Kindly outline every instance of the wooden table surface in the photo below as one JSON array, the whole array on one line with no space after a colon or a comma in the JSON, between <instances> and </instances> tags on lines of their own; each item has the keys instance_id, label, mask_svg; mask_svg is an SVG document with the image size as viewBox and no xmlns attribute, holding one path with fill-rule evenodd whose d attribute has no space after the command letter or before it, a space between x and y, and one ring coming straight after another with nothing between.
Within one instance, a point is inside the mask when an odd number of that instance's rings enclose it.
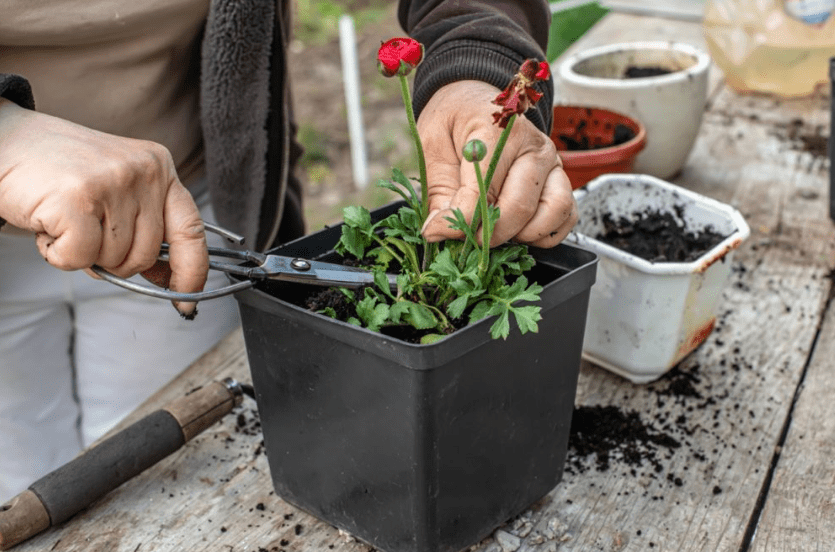
<instances>
[{"instance_id":1,"label":"wooden table surface","mask_svg":"<svg viewBox=\"0 0 835 552\"><path fill-rule=\"evenodd\" d=\"M835 230L828 216L828 162L820 152L804 151L803 136L828 135L828 97L789 101L737 94L723 86L721 72L712 68L710 102L693 153L676 183L737 207L753 230L735 257L732 279L723 297L717 327L705 343L669 375L650 385L634 385L593 365L582 365L575 417L588 416L596 406L609 406L608 415L636 413L630 421L644 431L644 440L631 443L635 456L625 456L621 445L607 459L571 448L563 481L543 500L479 545L477 550L568 551L835 551L835 316L830 306L835 262ZM66 523L40 535L15 550L161 552L188 551L365 551L369 547L281 501L273 492L254 403L247 398L242 407L180 450ZM127 423L196 386L226 376L250 381L242 337L237 331L139 409ZM614 13L605 18L571 49L626 40L669 38L704 46L698 24ZM658 434L674 439L653 444L645 440Z\"/></svg>"}]
</instances>

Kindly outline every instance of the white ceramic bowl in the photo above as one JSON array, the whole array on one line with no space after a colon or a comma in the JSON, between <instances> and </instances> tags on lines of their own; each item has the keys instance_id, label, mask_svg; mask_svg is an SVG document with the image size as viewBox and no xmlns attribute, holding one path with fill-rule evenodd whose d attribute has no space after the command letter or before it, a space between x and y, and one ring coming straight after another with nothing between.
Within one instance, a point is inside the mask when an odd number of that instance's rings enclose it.
<instances>
[{"instance_id":1,"label":"white ceramic bowl","mask_svg":"<svg viewBox=\"0 0 835 552\"><path fill-rule=\"evenodd\" d=\"M749 234L749 228L740 213L730 206L648 175L610 174L598 177L575 193L580 213L579 222L566 240L599 255L597 281L591 289L583 349L583 357L636 383L643 383L657 379L705 340L715 325L717 308L730 275L733 252ZM626 217L649 208L672 213L692 232L710 226L726 238L692 262L650 262L595 239L603 230L603 215L609 212L614 218Z\"/></svg>"},{"instance_id":2,"label":"white ceramic bowl","mask_svg":"<svg viewBox=\"0 0 835 552\"><path fill-rule=\"evenodd\" d=\"M635 117L643 123L647 132L647 144L636 160L634 172L647 174L664 179L672 178L681 170L692 148L699 130L707 97L707 81L710 58L706 52L688 44L672 42L634 42L613 44L581 51L567 57L560 63L557 71L560 83L559 102L603 107ZM673 72L663 75L635 78L624 78L625 71L629 66L662 68Z\"/></svg>"}]
</instances>

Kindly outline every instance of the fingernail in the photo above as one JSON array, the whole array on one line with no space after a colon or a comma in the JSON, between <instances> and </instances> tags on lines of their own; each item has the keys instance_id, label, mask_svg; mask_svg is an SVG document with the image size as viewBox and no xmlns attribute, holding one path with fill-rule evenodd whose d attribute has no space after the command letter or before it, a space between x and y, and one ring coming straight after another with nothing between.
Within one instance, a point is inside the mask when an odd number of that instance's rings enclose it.
<instances>
[{"instance_id":1,"label":"fingernail","mask_svg":"<svg viewBox=\"0 0 835 552\"><path fill-rule=\"evenodd\" d=\"M194 320L198 313L197 304L192 302L175 302L174 305L175 308L183 319L188 320Z\"/></svg>"},{"instance_id":2,"label":"fingernail","mask_svg":"<svg viewBox=\"0 0 835 552\"><path fill-rule=\"evenodd\" d=\"M440 211L436 209L437 210L432 210L428 215L421 229L421 234L425 231L427 227L430 223L437 215Z\"/></svg>"}]
</instances>

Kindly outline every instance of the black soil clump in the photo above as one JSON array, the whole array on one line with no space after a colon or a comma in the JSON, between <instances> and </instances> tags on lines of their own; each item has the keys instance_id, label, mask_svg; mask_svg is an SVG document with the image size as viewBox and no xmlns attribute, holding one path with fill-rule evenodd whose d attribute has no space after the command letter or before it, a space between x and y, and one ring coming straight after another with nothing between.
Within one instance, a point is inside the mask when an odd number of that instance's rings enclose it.
<instances>
[{"instance_id":1,"label":"black soil clump","mask_svg":"<svg viewBox=\"0 0 835 552\"><path fill-rule=\"evenodd\" d=\"M679 217L675 217L672 213L649 210L634 213L629 217L614 218L608 213L603 216L604 231L594 237L598 240L651 262L690 262L698 258L722 241L725 237L709 226L698 232L688 231L680 220L680 215L683 210L680 206L676 207Z\"/></svg>"},{"instance_id":2,"label":"black soil clump","mask_svg":"<svg viewBox=\"0 0 835 552\"><path fill-rule=\"evenodd\" d=\"M336 288L325 288L317 293L307 298L305 305L309 310L316 312L323 311L330 307L336 314L337 319L344 321L356 315L356 310L354 306L350 304L345 294Z\"/></svg>"},{"instance_id":3,"label":"black soil clump","mask_svg":"<svg viewBox=\"0 0 835 552\"><path fill-rule=\"evenodd\" d=\"M657 66L628 66L623 73L623 77L627 79L636 78L642 78L660 76L674 72L669 69Z\"/></svg>"},{"instance_id":4,"label":"black soil clump","mask_svg":"<svg viewBox=\"0 0 835 552\"><path fill-rule=\"evenodd\" d=\"M575 408L570 429L569 446L571 452L567 461L567 470L572 473L582 473L587 469L585 458L592 456L598 471L608 470L612 461L617 461L633 467L640 467L646 462L650 464L656 472L662 471L661 454L663 449L671 451L680 447L680 442L668 434L643 423L637 411L627 411L614 406L582 406Z\"/></svg>"}]
</instances>

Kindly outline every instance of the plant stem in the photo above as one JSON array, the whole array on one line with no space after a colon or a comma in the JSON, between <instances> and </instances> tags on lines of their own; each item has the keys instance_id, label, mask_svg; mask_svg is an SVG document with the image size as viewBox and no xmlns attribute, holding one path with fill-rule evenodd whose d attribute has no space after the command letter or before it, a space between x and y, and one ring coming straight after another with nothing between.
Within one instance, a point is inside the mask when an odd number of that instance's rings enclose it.
<instances>
[{"instance_id":1,"label":"plant stem","mask_svg":"<svg viewBox=\"0 0 835 552\"><path fill-rule=\"evenodd\" d=\"M484 180L484 187L482 191L482 182L480 178L480 168L477 162L475 163L477 176L479 180L480 194L479 203L483 195L485 203L487 192L489 188L499 160L517 116L516 113L509 118L508 123L501 135L493 152ZM482 215L486 216L486 209L476 209L473 215L470 228L475 236L482 219ZM470 244L466 243L462 251L460 259L466 259L470 251Z\"/></svg>"},{"instance_id":2,"label":"plant stem","mask_svg":"<svg viewBox=\"0 0 835 552\"><path fill-rule=\"evenodd\" d=\"M401 87L401 92L408 120L409 126L415 145L418 158L421 190L421 225L424 223L428 215L428 185L427 181L425 157L417 127L413 109L409 86L407 78L403 75L399 75Z\"/></svg>"},{"instance_id":3,"label":"plant stem","mask_svg":"<svg viewBox=\"0 0 835 552\"><path fill-rule=\"evenodd\" d=\"M489 222L487 198L487 187L481 172L480 166L478 161L474 161L474 167L479 187L479 205L482 223L482 244L481 253L478 266L479 278L483 278L487 271L489 264L489 256L491 229Z\"/></svg>"},{"instance_id":4,"label":"plant stem","mask_svg":"<svg viewBox=\"0 0 835 552\"><path fill-rule=\"evenodd\" d=\"M426 221L429 212L428 201L428 184L425 157L420 137L417 128L408 81L405 75L399 75L402 96L411 134L414 142L418 158L419 176L421 191L420 228ZM437 253L438 248L436 244L427 244L424 239L424 256L422 265L422 269L426 270L431 263Z\"/></svg>"},{"instance_id":5,"label":"plant stem","mask_svg":"<svg viewBox=\"0 0 835 552\"><path fill-rule=\"evenodd\" d=\"M488 190L497 165L510 133L516 119L518 115L514 114L509 118L508 123L501 135L492 156L485 178Z\"/></svg>"}]
</instances>

